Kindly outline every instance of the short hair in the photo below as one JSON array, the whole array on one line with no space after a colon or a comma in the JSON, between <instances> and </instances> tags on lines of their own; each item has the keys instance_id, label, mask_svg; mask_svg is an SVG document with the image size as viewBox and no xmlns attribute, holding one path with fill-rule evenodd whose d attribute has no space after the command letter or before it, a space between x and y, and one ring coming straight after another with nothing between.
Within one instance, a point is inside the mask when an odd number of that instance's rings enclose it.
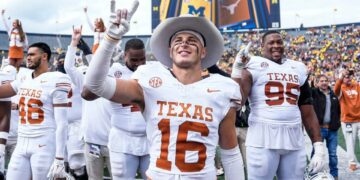
<instances>
[{"instance_id":1,"label":"short hair","mask_svg":"<svg viewBox=\"0 0 360 180\"><path fill-rule=\"evenodd\" d=\"M327 76L324 74L320 74L319 76L318 74L317 81L320 81L320 78L324 77L325 78L327 79L325 80L329 80L328 76Z\"/></svg>"},{"instance_id":2,"label":"short hair","mask_svg":"<svg viewBox=\"0 0 360 180\"><path fill-rule=\"evenodd\" d=\"M264 42L266 37L269 35L273 34L277 34L281 35L279 31L271 30L266 32L265 32L262 37L262 42Z\"/></svg>"},{"instance_id":3,"label":"short hair","mask_svg":"<svg viewBox=\"0 0 360 180\"><path fill-rule=\"evenodd\" d=\"M47 54L47 60L49 61L51 57L51 50L49 46L45 43L43 42L36 42L38 43L34 43L29 46L29 48L34 47L41 49L41 51L42 51Z\"/></svg>"},{"instance_id":4,"label":"short hair","mask_svg":"<svg viewBox=\"0 0 360 180\"><path fill-rule=\"evenodd\" d=\"M146 48L145 47L143 41L139 40L141 39L134 38L129 40L128 40L125 45L125 51L128 51L130 49L135 49L137 50Z\"/></svg>"}]
</instances>

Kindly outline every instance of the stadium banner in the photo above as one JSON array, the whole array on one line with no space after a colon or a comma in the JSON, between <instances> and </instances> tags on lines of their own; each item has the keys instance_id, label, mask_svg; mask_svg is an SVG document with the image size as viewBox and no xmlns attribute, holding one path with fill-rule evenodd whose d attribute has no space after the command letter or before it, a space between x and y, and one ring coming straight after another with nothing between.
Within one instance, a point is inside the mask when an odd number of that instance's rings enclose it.
<instances>
[{"instance_id":1,"label":"stadium banner","mask_svg":"<svg viewBox=\"0 0 360 180\"><path fill-rule=\"evenodd\" d=\"M218 3L217 10L219 11L218 28L237 29L248 29L259 28L263 29L274 28L280 28L280 0L220 0Z\"/></svg>"},{"instance_id":2,"label":"stadium banner","mask_svg":"<svg viewBox=\"0 0 360 180\"><path fill-rule=\"evenodd\" d=\"M260 28L264 29L273 28L281 28L280 17L280 0L152 0L152 30L163 20L170 17L174 17L183 14L192 14L208 18L220 28L232 29L236 30L241 29L249 29Z\"/></svg>"},{"instance_id":3,"label":"stadium banner","mask_svg":"<svg viewBox=\"0 0 360 180\"><path fill-rule=\"evenodd\" d=\"M192 14L198 16L205 17L212 21L216 23L216 4L216 0L152 0L152 29L156 28L157 25L162 21L167 18L172 17L176 17L182 14Z\"/></svg>"}]
</instances>

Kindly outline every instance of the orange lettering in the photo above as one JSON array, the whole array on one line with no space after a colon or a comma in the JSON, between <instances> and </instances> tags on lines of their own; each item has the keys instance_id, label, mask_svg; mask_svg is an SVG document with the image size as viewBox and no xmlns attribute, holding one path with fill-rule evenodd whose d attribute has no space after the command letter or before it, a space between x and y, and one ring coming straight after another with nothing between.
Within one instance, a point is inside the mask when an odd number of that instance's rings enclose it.
<instances>
[{"instance_id":1,"label":"orange lettering","mask_svg":"<svg viewBox=\"0 0 360 180\"><path fill-rule=\"evenodd\" d=\"M294 82L293 75L290 74L289 76L289 80L290 82Z\"/></svg>"},{"instance_id":2,"label":"orange lettering","mask_svg":"<svg viewBox=\"0 0 360 180\"><path fill-rule=\"evenodd\" d=\"M173 110L175 110L174 105L176 106L179 104L176 102L168 102L168 107L169 105L167 116L176 116L177 115L176 111Z\"/></svg>"},{"instance_id":3,"label":"orange lettering","mask_svg":"<svg viewBox=\"0 0 360 180\"><path fill-rule=\"evenodd\" d=\"M188 112L188 110L191 106L191 104L186 104L186 105L183 103L179 103L179 104L182 108L183 109L182 112L177 116L180 117L184 117L184 113L186 116L186 118L191 118L191 116Z\"/></svg>"},{"instance_id":4,"label":"orange lettering","mask_svg":"<svg viewBox=\"0 0 360 180\"><path fill-rule=\"evenodd\" d=\"M213 110L212 108L208 107L206 108L205 109L205 113L206 117L205 120L208 121L212 122L213 118L212 114Z\"/></svg>"},{"instance_id":5,"label":"orange lettering","mask_svg":"<svg viewBox=\"0 0 360 180\"><path fill-rule=\"evenodd\" d=\"M298 75L294 75L295 82L293 83L299 83L299 79Z\"/></svg>"},{"instance_id":6,"label":"orange lettering","mask_svg":"<svg viewBox=\"0 0 360 180\"><path fill-rule=\"evenodd\" d=\"M164 105L168 104L164 101L157 101L157 104L161 106L160 107L158 115L161 116L163 115L163 105Z\"/></svg>"},{"instance_id":7,"label":"orange lettering","mask_svg":"<svg viewBox=\"0 0 360 180\"><path fill-rule=\"evenodd\" d=\"M41 96L42 92L40 89L38 92L37 90L36 98L38 98L38 100Z\"/></svg>"},{"instance_id":8,"label":"orange lettering","mask_svg":"<svg viewBox=\"0 0 360 180\"><path fill-rule=\"evenodd\" d=\"M204 120L204 119L202 111L202 106L198 105L195 105L195 107L194 114L192 118L195 119L197 119Z\"/></svg>"},{"instance_id":9,"label":"orange lettering","mask_svg":"<svg viewBox=\"0 0 360 180\"><path fill-rule=\"evenodd\" d=\"M35 97L36 95L36 91L35 90L31 90L31 97Z\"/></svg>"}]
</instances>

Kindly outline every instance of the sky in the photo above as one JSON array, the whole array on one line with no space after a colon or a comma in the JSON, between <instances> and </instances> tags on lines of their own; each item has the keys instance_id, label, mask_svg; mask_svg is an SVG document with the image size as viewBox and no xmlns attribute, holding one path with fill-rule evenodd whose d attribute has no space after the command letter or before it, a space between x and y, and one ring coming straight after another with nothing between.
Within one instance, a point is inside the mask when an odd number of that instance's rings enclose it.
<instances>
[{"instance_id":1,"label":"sky","mask_svg":"<svg viewBox=\"0 0 360 180\"><path fill-rule=\"evenodd\" d=\"M5 15L8 25L11 26L11 20L19 18L22 22L25 33L71 34L72 26L83 26L83 35L93 35L87 23L83 10L84 6L88 8L88 14L91 20L101 16L107 23L110 10L110 0L0 0L0 9L6 9ZM360 0L280 0L280 11L282 28L299 27L300 23L303 23L305 27L343 23L347 23L360 22ZM139 0L140 5L131 22L130 31L127 35L151 35L151 0ZM116 8L125 8L129 6L132 0L116 0ZM5 30L3 23L1 21L0 26L0 30Z\"/></svg>"}]
</instances>

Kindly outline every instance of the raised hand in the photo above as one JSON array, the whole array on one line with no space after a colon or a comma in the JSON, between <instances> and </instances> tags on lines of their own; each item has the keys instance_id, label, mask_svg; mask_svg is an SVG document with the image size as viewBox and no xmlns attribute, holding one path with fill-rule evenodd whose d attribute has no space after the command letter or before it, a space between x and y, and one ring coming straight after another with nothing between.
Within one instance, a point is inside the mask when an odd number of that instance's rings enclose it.
<instances>
[{"instance_id":1,"label":"raised hand","mask_svg":"<svg viewBox=\"0 0 360 180\"><path fill-rule=\"evenodd\" d=\"M138 7L139 3L138 0L134 0L132 5L130 8L130 10L126 9L118 9L116 13L112 13L110 17L110 26L107 32L107 36L104 36L108 39L112 41L119 41L123 35L127 33L129 31L130 25L130 21L133 15L136 11Z\"/></svg>"},{"instance_id":2,"label":"raised hand","mask_svg":"<svg viewBox=\"0 0 360 180\"><path fill-rule=\"evenodd\" d=\"M235 58L235 60L233 64L232 69L231 77L236 78L241 78L241 71L246 65L250 59L249 52L250 48L252 43L250 42L249 42L246 47L240 50L237 54Z\"/></svg>"},{"instance_id":3,"label":"raised hand","mask_svg":"<svg viewBox=\"0 0 360 180\"><path fill-rule=\"evenodd\" d=\"M82 33L81 35L82 31L82 24L79 28L75 28L73 25L72 39L71 42L71 46L72 46L76 47L78 44L80 40Z\"/></svg>"},{"instance_id":4,"label":"raised hand","mask_svg":"<svg viewBox=\"0 0 360 180\"><path fill-rule=\"evenodd\" d=\"M246 65L246 64L250 58L249 55L249 51L252 44L252 42L249 42L246 47L240 50L236 56L236 59L234 59L238 62L240 62L245 65Z\"/></svg>"}]
</instances>

